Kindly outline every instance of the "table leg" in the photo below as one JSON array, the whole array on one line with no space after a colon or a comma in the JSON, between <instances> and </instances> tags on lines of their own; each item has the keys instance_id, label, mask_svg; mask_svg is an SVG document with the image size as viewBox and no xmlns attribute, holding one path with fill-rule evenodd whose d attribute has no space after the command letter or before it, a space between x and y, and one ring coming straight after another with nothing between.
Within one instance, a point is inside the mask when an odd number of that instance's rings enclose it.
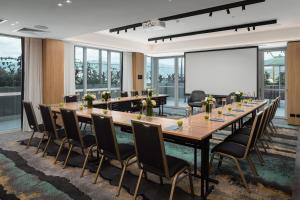
<instances>
[{"instance_id":1,"label":"table leg","mask_svg":"<svg viewBox=\"0 0 300 200\"><path fill-rule=\"evenodd\" d=\"M208 194L210 193L209 182L209 139L205 139L203 142L203 144L201 152L201 199L207 199Z\"/></svg>"},{"instance_id":2,"label":"table leg","mask_svg":"<svg viewBox=\"0 0 300 200\"><path fill-rule=\"evenodd\" d=\"M195 145L194 150L194 175L197 176L197 148Z\"/></svg>"}]
</instances>

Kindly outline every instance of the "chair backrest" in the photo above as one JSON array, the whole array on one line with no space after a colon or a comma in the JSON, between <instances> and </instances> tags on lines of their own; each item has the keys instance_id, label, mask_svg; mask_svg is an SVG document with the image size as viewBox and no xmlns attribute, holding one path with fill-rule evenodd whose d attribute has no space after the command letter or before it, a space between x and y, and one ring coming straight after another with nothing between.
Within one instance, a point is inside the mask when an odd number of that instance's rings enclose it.
<instances>
[{"instance_id":1,"label":"chair backrest","mask_svg":"<svg viewBox=\"0 0 300 200\"><path fill-rule=\"evenodd\" d=\"M261 126L262 122L261 124L263 117L263 113L265 112L261 111L257 113L255 117L254 121L252 125L251 130L249 137L249 138L246 149L244 156L246 159L246 157L250 151L253 147L256 141L257 135L259 133Z\"/></svg>"},{"instance_id":2,"label":"chair backrest","mask_svg":"<svg viewBox=\"0 0 300 200\"><path fill-rule=\"evenodd\" d=\"M64 99L66 103L75 102L79 101L78 100L78 96L76 95L67 95L69 96L65 96Z\"/></svg>"},{"instance_id":3,"label":"chair backrest","mask_svg":"<svg viewBox=\"0 0 300 200\"><path fill-rule=\"evenodd\" d=\"M270 117L272 105L268 105L270 106L265 107L263 111L263 118L262 116L260 127L258 133L257 132L255 140L254 144L258 139L260 139L262 134L265 132L268 122L269 117Z\"/></svg>"},{"instance_id":4,"label":"chair backrest","mask_svg":"<svg viewBox=\"0 0 300 200\"><path fill-rule=\"evenodd\" d=\"M138 91L131 91L131 96L138 96L139 95Z\"/></svg>"},{"instance_id":5,"label":"chair backrest","mask_svg":"<svg viewBox=\"0 0 300 200\"><path fill-rule=\"evenodd\" d=\"M143 96L147 96L148 94L148 90L142 90L142 94Z\"/></svg>"},{"instance_id":6,"label":"chair backrest","mask_svg":"<svg viewBox=\"0 0 300 200\"><path fill-rule=\"evenodd\" d=\"M24 101L23 102L23 107L24 107L27 118L28 123L30 128L34 131L36 131L34 132L40 131L38 125L38 124L34 110L32 104L32 102Z\"/></svg>"},{"instance_id":7,"label":"chair backrest","mask_svg":"<svg viewBox=\"0 0 300 200\"><path fill-rule=\"evenodd\" d=\"M270 121L273 120L274 116L275 117L277 109L280 103L280 97L277 97L277 98L273 100L274 106L272 110L271 118Z\"/></svg>"},{"instance_id":8,"label":"chair backrest","mask_svg":"<svg viewBox=\"0 0 300 200\"><path fill-rule=\"evenodd\" d=\"M78 123L78 119L75 110L73 110L61 108L60 111L61 113L64 126L64 128L66 136L69 140L73 140L79 142L82 148L84 148L84 146L81 134Z\"/></svg>"},{"instance_id":9,"label":"chair backrest","mask_svg":"<svg viewBox=\"0 0 300 200\"><path fill-rule=\"evenodd\" d=\"M122 93L121 91L121 97L128 97L128 92L127 91L123 91Z\"/></svg>"},{"instance_id":10,"label":"chair backrest","mask_svg":"<svg viewBox=\"0 0 300 200\"><path fill-rule=\"evenodd\" d=\"M136 152L139 167L145 170L160 176L163 176L169 178L169 174L168 165L165 153L165 149L163 139L161 125L152 124L140 121L132 120L132 127L134 135L134 139Z\"/></svg>"},{"instance_id":11,"label":"chair backrest","mask_svg":"<svg viewBox=\"0 0 300 200\"><path fill-rule=\"evenodd\" d=\"M53 114L51 110L50 106L48 106L40 104L39 107L43 123L45 131L49 134L48 135L52 137L52 139L56 139L58 138L56 130L56 126L53 119Z\"/></svg>"},{"instance_id":12,"label":"chair backrest","mask_svg":"<svg viewBox=\"0 0 300 200\"><path fill-rule=\"evenodd\" d=\"M113 123L112 118L111 116L106 116L98 114L91 114L92 118L93 128L96 138L98 149L101 150L104 155L110 158L120 160L120 154Z\"/></svg>"},{"instance_id":13,"label":"chair backrest","mask_svg":"<svg viewBox=\"0 0 300 200\"><path fill-rule=\"evenodd\" d=\"M193 90L190 96L189 101L190 102L199 102L204 100L206 96L205 92L204 91L196 90L194 92Z\"/></svg>"},{"instance_id":14,"label":"chair backrest","mask_svg":"<svg viewBox=\"0 0 300 200\"><path fill-rule=\"evenodd\" d=\"M235 93L233 92L229 94L226 98L226 103L229 104L233 103L232 95L233 97Z\"/></svg>"}]
</instances>

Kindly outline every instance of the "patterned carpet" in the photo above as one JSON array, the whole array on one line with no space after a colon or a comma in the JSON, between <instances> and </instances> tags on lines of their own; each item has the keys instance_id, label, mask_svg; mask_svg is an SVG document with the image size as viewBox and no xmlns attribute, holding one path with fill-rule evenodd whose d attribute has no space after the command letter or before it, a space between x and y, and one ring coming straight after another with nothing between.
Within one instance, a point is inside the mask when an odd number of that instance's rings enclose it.
<instances>
[{"instance_id":1,"label":"patterned carpet","mask_svg":"<svg viewBox=\"0 0 300 200\"><path fill-rule=\"evenodd\" d=\"M17 132L13 133L0 135L0 199L102 199L115 199L117 181L120 175L120 170L115 163L106 162L105 166L101 172L101 177L95 186L92 182L97 161L89 162L89 169L83 178L79 177L83 157L76 153L72 154L70 165L66 169L62 169L62 164L53 165L55 153L57 146L53 144L48 153L48 157L41 157L41 153L34 154L36 148L32 147L27 149L17 141L23 140L29 137L28 133ZM229 160L224 163L221 168L214 171L212 177L218 180L219 184L215 186L215 190L210 194L209 199L282 199L291 199L292 187L294 172L296 143L299 132L298 128L280 128L279 133L273 137L273 142L267 152L263 154L265 162L264 166L260 166L256 155L251 155L258 170L259 178L253 178L247 165L243 163L242 168L245 173L248 182L250 186L251 193L248 193L242 186L234 165ZM149 180L142 183L142 188L140 192L144 199L167 199L169 191L169 184L160 185L157 177L153 175L149 175ZM136 166L132 166L126 176L121 194L118 199L132 199L132 195L136 180L138 171ZM193 158L193 149L169 143L166 143L166 151L168 154L182 158L188 161L192 164ZM184 179L178 186L175 193L174 199L190 199L188 185L188 181ZM213 145L221 141L227 135L231 133L227 129L214 134L212 141ZM128 133L124 133L117 128L118 142L132 142L132 135ZM194 179L194 186L198 196L200 183L198 179ZM64 159L65 153L59 159ZM32 144L36 144L37 140ZM214 164L216 167L217 161Z\"/></svg>"}]
</instances>

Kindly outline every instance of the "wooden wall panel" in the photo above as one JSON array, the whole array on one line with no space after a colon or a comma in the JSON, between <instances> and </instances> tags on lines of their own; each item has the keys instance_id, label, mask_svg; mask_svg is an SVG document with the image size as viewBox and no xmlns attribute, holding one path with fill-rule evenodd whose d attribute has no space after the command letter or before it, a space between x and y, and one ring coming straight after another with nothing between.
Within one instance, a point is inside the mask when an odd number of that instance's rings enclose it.
<instances>
[{"instance_id":1,"label":"wooden wall panel","mask_svg":"<svg viewBox=\"0 0 300 200\"><path fill-rule=\"evenodd\" d=\"M133 90L142 91L144 88L144 55L145 54L141 53L134 52L132 55L132 61L133 79ZM142 77L142 79L139 79L139 75L143 76Z\"/></svg>"},{"instance_id":2,"label":"wooden wall panel","mask_svg":"<svg viewBox=\"0 0 300 200\"><path fill-rule=\"evenodd\" d=\"M287 60L288 78L287 76L288 86L287 106L288 112L288 123L291 124L296 125L300 125L300 42L290 42L288 43L287 54Z\"/></svg>"},{"instance_id":3,"label":"wooden wall panel","mask_svg":"<svg viewBox=\"0 0 300 200\"><path fill-rule=\"evenodd\" d=\"M52 104L62 102L64 93L64 42L56 40L48 39L44 39L43 42L43 103L48 104Z\"/></svg>"}]
</instances>

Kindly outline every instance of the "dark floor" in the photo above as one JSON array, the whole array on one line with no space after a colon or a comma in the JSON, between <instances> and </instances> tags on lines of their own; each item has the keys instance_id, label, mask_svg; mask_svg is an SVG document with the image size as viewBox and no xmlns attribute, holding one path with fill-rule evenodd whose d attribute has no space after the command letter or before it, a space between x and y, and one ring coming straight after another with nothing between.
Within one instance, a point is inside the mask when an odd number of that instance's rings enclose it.
<instances>
[{"instance_id":1,"label":"dark floor","mask_svg":"<svg viewBox=\"0 0 300 200\"><path fill-rule=\"evenodd\" d=\"M295 179L293 191L293 199L295 200L299 200L300 198L300 139L298 139L298 143L296 157L295 175Z\"/></svg>"}]
</instances>

